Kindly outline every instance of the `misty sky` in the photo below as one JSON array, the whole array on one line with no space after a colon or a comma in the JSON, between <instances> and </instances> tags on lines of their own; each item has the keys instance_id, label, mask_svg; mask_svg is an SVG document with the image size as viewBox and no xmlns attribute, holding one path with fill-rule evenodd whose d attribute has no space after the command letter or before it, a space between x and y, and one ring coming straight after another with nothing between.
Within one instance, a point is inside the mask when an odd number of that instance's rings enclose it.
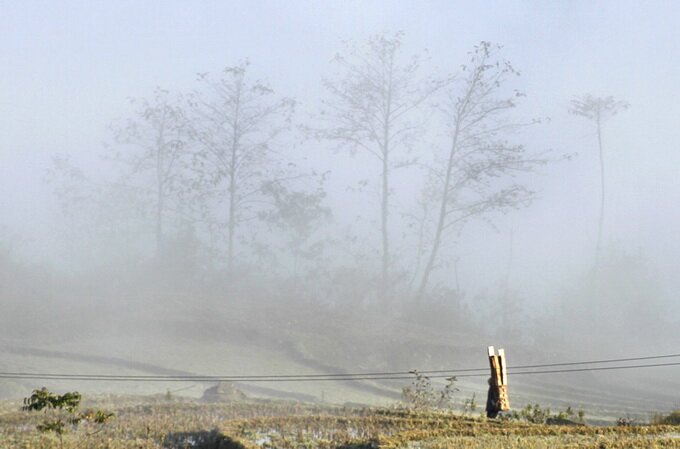
<instances>
[{"instance_id":1,"label":"misty sky","mask_svg":"<svg viewBox=\"0 0 680 449\"><path fill-rule=\"evenodd\" d=\"M611 120L605 127L608 195L604 242L643 252L669 291L679 283L676 261L680 255L680 125L680 62L680 3L671 1L636 2L612 1L491 2L417 1L227 1L223 2L139 1L0 1L0 224L21 235L26 253L53 258L49 229L54 210L50 189L41 182L53 153L69 153L80 160L95 159L108 138L107 124L130 113L127 98L149 96L157 85L174 90L192 89L196 72L214 72L248 57L257 76L268 80L279 93L299 99L302 106L298 121L318 108L322 76L330 74L329 62L345 39L363 41L371 34L403 30L408 53L427 48L436 66L453 72L473 45L483 39L505 45L505 56L521 71L520 86L529 95L522 109L528 116L552 118L550 123L534 130L526 142L537 150L553 149L555 154L579 153L574 160L553 165L531 184L541 192L537 203L498 222L499 232L479 227L461 247L463 281L479 285L497 280L506 265L510 246L509 229L514 229L514 276L518 285L553 281L559 269L576 269L592 254L596 231L599 179L594 128L584 120L567 114L570 98L580 94L611 95L631 102L631 108ZM328 153L329 165L336 167L332 186L341 190L343 171L351 170L352 160Z\"/></svg>"}]
</instances>

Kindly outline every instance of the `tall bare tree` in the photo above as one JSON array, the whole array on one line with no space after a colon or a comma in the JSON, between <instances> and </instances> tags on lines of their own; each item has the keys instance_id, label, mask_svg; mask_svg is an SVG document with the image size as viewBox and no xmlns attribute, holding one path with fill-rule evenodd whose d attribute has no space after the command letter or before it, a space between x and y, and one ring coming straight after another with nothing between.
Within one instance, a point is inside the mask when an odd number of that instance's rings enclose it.
<instances>
[{"instance_id":1,"label":"tall bare tree","mask_svg":"<svg viewBox=\"0 0 680 449\"><path fill-rule=\"evenodd\" d=\"M626 101L616 100L611 96L603 97L597 97L590 94L585 94L572 100L570 109L569 110L572 114L586 118L595 124L596 128L598 144L600 169L600 207L598 225L598 230L596 248L596 265L598 265L600 257L603 228L604 213L605 207L605 176L604 153L602 141L602 127L605 121L619 113L620 111L628 109L630 105Z\"/></svg>"},{"instance_id":2,"label":"tall bare tree","mask_svg":"<svg viewBox=\"0 0 680 449\"><path fill-rule=\"evenodd\" d=\"M295 103L290 98L278 98L268 85L258 80L251 81L248 76L248 62L225 68L218 79L205 74L199 74L198 79L204 89L196 90L189 101L193 112L192 123L193 136L199 147L195 160L195 165L200 181L209 186L222 207L226 206L226 219L222 222L226 228L227 244L227 267L231 271L234 264L236 238L241 224L258 216L252 209L260 194L263 181L273 179L281 158L274 146L276 138L289 126Z\"/></svg>"},{"instance_id":3,"label":"tall bare tree","mask_svg":"<svg viewBox=\"0 0 680 449\"><path fill-rule=\"evenodd\" d=\"M150 198L154 208L155 234L157 256L162 257L164 242L164 221L169 211L178 212L180 193L186 182L186 167L188 162L186 117L178 99L174 97L166 90L157 88L151 98L132 99L131 103L135 108L135 115L114 128L116 141L125 146L115 152L115 158L125 163L125 170L122 183L136 185L136 190Z\"/></svg>"},{"instance_id":4,"label":"tall bare tree","mask_svg":"<svg viewBox=\"0 0 680 449\"><path fill-rule=\"evenodd\" d=\"M352 154L361 151L373 156L380 165L380 213L382 250L381 259L381 297L386 298L389 282L389 272L392 261L389 226L392 174L395 169L408 165L408 152L414 144L414 139L422 129L414 113L423 103L446 84L447 80L434 80L420 75L422 58L418 56L405 59L402 53L402 32L392 36L376 35L371 37L364 46L346 44L346 55L338 55L333 59L341 71L332 79L328 79L324 82L328 95L324 101L321 117L324 122L322 129L316 131L316 137L339 142L339 149L346 149Z\"/></svg>"},{"instance_id":5,"label":"tall bare tree","mask_svg":"<svg viewBox=\"0 0 680 449\"><path fill-rule=\"evenodd\" d=\"M519 172L528 172L547 162L543 155L530 153L521 145L512 144L505 140L508 134L536 121L524 123L511 120L508 114L524 94L517 91L509 91L505 85L509 79L518 75L512 65L496 55L500 48L482 41L470 54L470 60L462 67L460 76L447 92L447 101L442 107L448 130L448 145L436 154L434 163L429 170L430 176L424 192L426 200L434 208L431 241L416 294L419 299L424 295L432 273L440 264L442 246L470 219L484 216L493 211L503 212L526 205L532 199L532 192L513 177Z\"/></svg>"}]
</instances>

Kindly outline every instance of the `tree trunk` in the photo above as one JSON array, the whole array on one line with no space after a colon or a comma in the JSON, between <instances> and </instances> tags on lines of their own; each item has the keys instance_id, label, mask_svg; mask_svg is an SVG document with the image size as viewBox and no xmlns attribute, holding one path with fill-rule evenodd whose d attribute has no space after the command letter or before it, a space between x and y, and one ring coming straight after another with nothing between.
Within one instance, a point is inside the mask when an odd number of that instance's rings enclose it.
<instances>
[{"instance_id":1,"label":"tree trunk","mask_svg":"<svg viewBox=\"0 0 680 449\"><path fill-rule=\"evenodd\" d=\"M163 128L161 128L156 143L156 156L157 198L155 235L156 239L156 255L159 261L163 260L163 221L164 201L165 197L164 193L165 181L164 177L165 159L165 146Z\"/></svg>"},{"instance_id":2,"label":"tree trunk","mask_svg":"<svg viewBox=\"0 0 680 449\"><path fill-rule=\"evenodd\" d=\"M228 252L227 257L228 271L231 272L233 267L233 256L234 238L236 222L235 217L236 200L235 193L236 195L235 188L236 183L235 180L235 173L232 171L229 184L229 207L228 230ZM236 156L232 156L232 160L234 160Z\"/></svg>"},{"instance_id":3,"label":"tree trunk","mask_svg":"<svg viewBox=\"0 0 680 449\"><path fill-rule=\"evenodd\" d=\"M598 230L596 248L595 265L598 267L601 253L603 226L605 205L605 174L601 127L601 121L599 117L597 119L597 127L598 143L600 167L601 194L600 199L600 211L598 225Z\"/></svg>"},{"instance_id":4,"label":"tree trunk","mask_svg":"<svg viewBox=\"0 0 680 449\"><path fill-rule=\"evenodd\" d=\"M228 271L232 272L233 267L234 247L234 242L236 227L236 212L237 204L236 200L237 176L237 153L239 149L240 108L241 92L242 85L240 81L237 87L236 100L233 121L231 125L232 129L232 138L230 159L229 166L229 208L228 231L228 252L227 256L228 267Z\"/></svg>"},{"instance_id":5,"label":"tree trunk","mask_svg":"<svg viewBox=\"0 0 680 449\"><path fill-rule=\"evenodd\" d=\"M381 214L382 246L382 260L381 283L381 295L383 300L387 299L388 294L389 278L389 259L390 261L389 248L388 217L389 213L389 168L387 156L386 152L383 158L382 189Z\"/></svg>"},{"instance_id":6,"label":"tree trunk","mask_svg":"<svg viewBox=\"0 0 680 449\"><path fill-rule=\"evenodd\" d=\"M457 119L448 160L446 174L443 188L441 198L439 215L436 229L431 251L416 295L416 299L421 300L427 287L431 273L434 267L441 243L441 239L445 224L447 212L447 205L449 198L449 189L451 184L451 180L454 162L454 157L456 152L460 130L460 121Z\"/></svg>"},{"instance_id":7,"label":"tree trunk","mask_svg":"<svg viewBox=\"0 0 680 449\"><path fill-rule=\"evenodd\" d=\"M383 134L381 153L382 151L382 193L381 206L382 254L381 287L381 296L383 301L387 300L389 293L389 266L390 262L389 241L388 221L389 215L389 180L390 168L389 164L390 160L390 135L392 108L392 88L393 90L392 77L393 61L391 58L388 75L389 77L387 82L385 102Z\"/></svg>"},{"instance_id":8,"label":"tree trunk","mask_svg":"<svg viewBox=\"0 0 680 449\"><path fill-rule=\"evenodd\" d=\"M163 218L164 198L163 187L161 183L158 187L157 198L156 223L155 231L156 243L156 254L158 259L162 261L164 249L163 226Z\"/></svg>"},{"instance_id":9,"label":"tree trunk","mask_svg":"<svg viewBox=\"0 0 680 449\"><path fill-rule=\"evenodd\" d=\"M472 95L478 84L482 71L476 70L474 75L467 86L465 96L456 108L454 119L454 126L444 182L444 184L441 196L440 210L431 251L416 295L417 300L422 299L428 284L431 273L433 271L438 253L441 245L443 232L446 225L447 207L450 197L450 189L454 164L454 160L458 146L462 125L470 104Z\"/></svg>"}]
</instances>

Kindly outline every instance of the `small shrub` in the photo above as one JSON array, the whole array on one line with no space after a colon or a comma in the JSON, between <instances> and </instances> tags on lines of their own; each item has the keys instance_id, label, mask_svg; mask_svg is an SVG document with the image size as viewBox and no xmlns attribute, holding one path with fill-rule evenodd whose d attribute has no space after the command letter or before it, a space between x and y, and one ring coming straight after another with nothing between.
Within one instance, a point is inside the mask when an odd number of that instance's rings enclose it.
<instances>
[{"instance_id":1,"label":"small shrub","mask_svg":"<svg viewBox=\"0 0 680 449\"><path fill-rule=\"evenodd\" d=\"M69 428L76 429L81 422L85 421L100 425L104 423L114 416L114 414L100 410L88 410L81 412L78 410L82 396L77 392L68 392L62 395L52 393L44 387L43 388L34 390L31 396L24 399L22 410L32 412L44 411L44 418L35 428L40 432L54 432L59 437L60 445L63 449L63 435L67 432Z\"/></svg>"},{"instance_id":2,"label":"small shrub","mask_svg":"<svg viewBox=\"0 0 680 449\"><path fill-rule=\"evenodd\" d=\"M626 417L619 417L618 419L617 417L616 425L619 426L627 427L628 426L632 426L636 424L636 420L634 418Z\"/></svg>"},{"instance_id":3,"label":"small shrub","mask_svg":"<svg viewBox=\"0 0 680 449\"><path fill-rule=\"evenodd\" d=\"M550 415L550 408L542 409L538 403L533 405L529 404L523 409L519 412L520 416L520 419L531 423L542 424L546 422Z\"/></svg>"},{"instance_id":4,"label":"small shrub","mask_svg":"<svg viewBox=\"0 0 680 449\"><path fill-rule=\"evenodd\" d=\"M477 408L476 395L477 394L473 393L470 399L466 399L464 405L464 415L468 415L468 414L472 415L476 412Z\"/></svg>"},{"instance_id":5,"label":"small shrub","mask_svg":"<svg viewBox=\"0 0 680 449\"><path fill-rule=\"evenodd\" d=\"M660 413L654 414L651 420L652 424L663 425L680 425L680 410L676 410L667 415Z\"/></svg>"},{"instance_id":6,"label":"small shrub","mask_svg":"<svg viewBox=\"0 0 680 449\"><path fill-rule=\"evenodd\" d=\"M546 420L546 424L565 425L570 425L585 424L585 413L582 409L577 412L575 412L570 405L565 411L561 411L555 415L549 416Z\"/></svg>"},{"instance_id":7,"label":"small shrub","mask_svg":"<svg viewBox=\"0 0 680 449\"><path fill-rule=\"evenodd\" d=\"M411 386L403 388L402 393L403 400L412 407L416 409L443 408L450 408L453 406L454 392L460 391L455 386L456 376L447 378L445 386L439 391L435 390L429 377L418 371L415 370L410 372L416 376Z\"/></svg>"},{"instance_id":8,"label":"small shrub","mask_svg":"<svg viewBox=\"0 0 680 449\"><path fill-rule=\"evenodd\" d=\"M539 404L529 404L518 412L514 411L505 415L505 419L527 422L537 424L566 425L581 425L585 424L585 413L583 410L575 411L570 407L551 416L551 410L548 408L543 409Z\"/></svg>"}]
</instances>

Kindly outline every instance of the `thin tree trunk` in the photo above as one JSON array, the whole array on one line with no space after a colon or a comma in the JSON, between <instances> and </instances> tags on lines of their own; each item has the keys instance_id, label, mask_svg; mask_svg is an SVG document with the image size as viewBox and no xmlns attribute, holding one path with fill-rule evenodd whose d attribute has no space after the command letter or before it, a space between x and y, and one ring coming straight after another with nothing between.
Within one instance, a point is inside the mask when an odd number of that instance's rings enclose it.
<instances>
[{"instance_id":1,"label":"thin tree trunk","mask_svg":"<svg viewBox=\"0 0 680 449\"><path fill-rule=\"evenodd\" d=\"M156 226L155 230L156 244L156 255L159 261L163 259L163 223L164 197L164 173L163 173L165 165L164 150L165 150L164 143L163 129L161 128L156 144L156 167L157 185Z\"/></svg>"},{"instance_id":2,"label":"thin tree trunk","mask_svg":"<svg viewBox=\"0 0 680 449\"><path fill-rule=\"evenodd\" d=\"M601 121L598 116L597 123L597 129L599 153L600 169L601 185L600 212L598 226L598 230L596 248L596 255L595 259L596 265L598 267L601 253L603 226L605 205L605 173L603 151L601 127Z\"/></svg>"},{"instance_id":3,"label":"thin tree trunk","mask_svg":"<svg viewBox=\"0 0 680 449\"><path fill-rule=\"evenodd\" d=\"M471 97L479 81L481 72L477 70L467 87L466 93L461 103L457 106L454 118L455 124L453 131L451 146L447 163L446 172L441 198L440 209L434 238L431 251L416 295L417 300L422 299L428 284L430 276L434 268L436 260L441 244L443 231L446 225L446 218L448 211L448 202L450 198L450 189L454 164L454 160L458 147L462 124L471 100Z\"/></svg>"},{"instance_id":4,"label":"thin tree trunk","mask_svg":"<svg viewBox=\"0 0 680 449\"><path fill-rule=\"evenodd\" d=\"M232 145L229 179L229 207L228 230L228 249L227 257L228 271L231 272L233 268L234 238L235 234L236 222L235 212L236 206L236 152L237 144L235 136Z\"/></svg>"},{"instance_id":5,"label":"thin tree trunk","mask_svg":"<svg viewBox=\"0 0 680 449\"><path fill-rule=\"evenodd\" d=\"M422 299L428 284L430 276L435 264L436 259L441 243L441 239L445 224L447 212L447 205L449 198L449 189L450 187L455 154L457 147L461 121L457 120L449 155L445 179L441 197L440 209L434 238L431 251L426 265L423 274L416 296L418 300Z\"/></svg>"},{"instance_id":6,"label":"thin tree trunk","mask_svg":"<svg viewBox=\"0 0 680 449\"><path fill-rule=\"evenodd\" d=\"M387 84L385 101L382 152L382 189L381 212L382 250L381 291L382 301L386 300L389 295L389 265L390 261L388 219L389 217L389 180L390 168L389 164L390 160L390 135L392 107L392 61L391 59L388 75L389 78Z\"/></svg>"},{"instance_id":7,"label":"thin tree trunk","mask_svg":"<svg viewBox=\"0 0 680 449\"><path fill-rule=\"evenodd\" d=\"M155 233L156 239L156 255L160 261L163 257L163 218L164 198L163 187L161 182L158 187L157 198L156 225Z\"/></svg>"},{"instance_id":8,"label":"thin tree trunk","mask_svg":"<svg viewBox=\"0 0 680 449\"><path fill-rule=\"evenodd\" d=\"M228 253L227 257L228 269L231 273L233 266L233 248L234 244L235 222L234 209L235 211L235 181L233 173L230 178L229 199L229 208L228 231Z\"/></svg>"},{"instance_id":9,"label":"thin tree trunk","mask_svg":"<svg viewBox=\"0 0 680 449\"><path fill-rule=\"evenodd\" d=\"M386 152L383 157L382 189L381 216L382 244L382 264L381 287L381 294L383 300L387 298L388 294L389 259L390 261L389 248L388 217L389 213L389 168L387 154Z\"/></svg>"},{"instance_id":10,"label":"thin tree trunk","mask_svg":"<svg viewBox=\"0 0 680 449\"><path fill-rule=\"evenodd\" d=\"M237 182L236 178L237 174L237 152L239 148L239 124L240 110L241 86L240 82L237 88L236 101L233 121L232 125L232 140L229 170L229 208L228 231L228 271L231 272L233 268L234 242L236 226L236 194Z\"/></svg>"}]
</instances>

